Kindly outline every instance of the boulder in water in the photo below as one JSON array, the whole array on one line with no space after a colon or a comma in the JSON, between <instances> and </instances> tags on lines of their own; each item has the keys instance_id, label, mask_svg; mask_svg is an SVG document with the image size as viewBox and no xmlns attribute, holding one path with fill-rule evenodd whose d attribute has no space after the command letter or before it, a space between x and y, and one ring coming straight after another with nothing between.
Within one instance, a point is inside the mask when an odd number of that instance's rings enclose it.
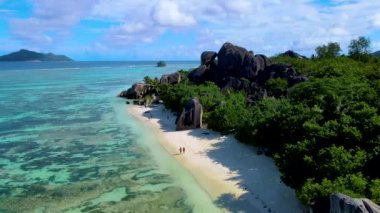
<instances>
[{"instance_id":1,"label":"boulder in water","mask_svg":"<svg viewBox=\"0 0 380 213\"><path fill-rule=\"evenodd\" d=\"M166 62L164 61L158 61L157 63L157 67L165 67L166 66Z\"/></svg>"}]
</instances>

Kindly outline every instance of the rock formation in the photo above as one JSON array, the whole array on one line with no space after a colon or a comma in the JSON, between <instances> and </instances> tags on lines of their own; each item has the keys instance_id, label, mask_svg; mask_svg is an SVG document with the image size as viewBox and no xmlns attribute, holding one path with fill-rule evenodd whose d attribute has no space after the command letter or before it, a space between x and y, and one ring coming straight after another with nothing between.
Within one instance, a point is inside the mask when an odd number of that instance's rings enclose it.
<instances>
[{"instance_id":1,"label":"rock formation","mask_svg":"<svg viewBox=\"0 0 380 213\"><path fill-rule=\"evenodd\" d=\"M201 65L208 65L212 62L214 62L214 60L217 56L217 53L212 51L204 51L201 55Z\"/></svg>"},{"instance_id":2,"label":"rock formation","mask_svg":"<svg viewBox=\"0 0 380 213\"><path fill-rule=\"evenodd\" d=\"M158 61L156 66L159 67L165 67L166 66L166 62L164 61Z\"/></svg>"},{"instance_id":3,"label":"rock formation","mask_svg":"<svg viewBox=\"0 0 380 213\"><path fill-rule=\"evenodd\" d=\"M216 82L216 78L218 74L216 73L217 69L216 70L217 64L215 60L217 56L217 53L212 51L206 51L201 54L201 64L198 68L194 69L189 73L188 77L190 81L196 84L201 84L207 81L212 81Z\"/></svg>"},{"instance_id":4,"label":"rock formation","mask_svg":"<svg viewBox=\"0 0 380 213\"><path fill-rule=\"evenodd\" d=\"M189 73L188 77L190 81L196 84L201 84L207 81L211 81L218 85L223 91L232 90L239 91L243 91L252 97L257 97L250 100L254 100L258 97L265 97L266 92L262 90L265 82L273 78L279 78L286 79L289 87L297 83L307 80L307 78L303 76L299 76L291 66L284 64L271 64L271 61L264 55L254 55L254 53L242 47L237 46L227 42L221 48L218 53L210 51L203 52L201 56L201 65ZM293 57L303 57L289 50L287 54ZM255 93L260 92L260 94Z\"/></svg>"},{"instance_id":5,"label":"rock formation","mask_svg":"<svg viewBox=\"0 0 380 213\"><path fill-rule=\"evenodd\" d=\"M250 84L249 80L245 79L240 79L233 77L229 77L225 78L222 84L221 89L223 91L231 90L236 91L244 91L247 93L249 93L250 89Z\"/></svg>"},{"instance_id":6,"label":"rock formation","mask_svg":"<svg viewBox=\"0 0 380 213\"><path fill-rule=\"evenodd\" d=\"M291 66L284 64L272 64L274 65L267 66L265 70L259 75L257 79L257 83L260 85L264 85L266 81L267 81L273 78L281 78L286 79L289 81L293 81L291 80L297 77L297 73L296 72Z\"/></svg>"},{"instance_id":7,"label":"rock formation","mask_svg":"<svg viewBox=\"0 0 380 213\"><path fill-rule=\"evenodd\" d=\"M132 85L132 87L125 91L122 91L118 96L118 97L122 97L130 99L139 99L143 98L147 95L157 94L155 93L157 93L154 87L154 86L148 84L140 83L136 83Z\"/></svg>"},{"instance_id":8,"label":"rock formation","mask_svg":"<svg viewBox=\"0 0 380 213\"><path fill-rule=\"evenodd\" d=\"M252 69L254 68L249 66L250 62L251 62L255 61L253 59L252 61L253 55L248 52L245 48L233 45L233 44L226 42L221 48L218 53L218 65L217 67L220 80L224 77L227 76L236 77L240 78L240 72L245 69Z\"/></svg>"},{"instance_id":9,"label":"rock formation","mask_svg":"<svg viewBox=\"0 0 380 213\"><path fill-rule=\"evenodd\" d=\"M306 59L308 58L295 52L291 50L289 50L283 53L279 54L279 56L287 56L293 58Z\"/></svg>"},{"instance_id":10,"label":"rock formation","mask_svg":"<svg viewBox=\"0 0 380 213\"><path fill-rule=\"evenodd\" d=\"M202 127L202 122L203 108L197 98L193 98L187 102L183 109L181 114L177 117L176 122L176 130L184 130L198 128Z\"/></svg>"},{"instance_id":11,"label":"rock formation","mask_svg":"<svg viewBox=\"0 0 380 213\"><path fill-rule=\"evenodd\" d=\"M330 197L330 213L380 213L380 206L374 203L370 200L366 198L352 198L343 194L339 193L333 193Z\"/></svg>"},{"instance_id":12,"label":"rock formation","mask_svg":"<svg viewBox=\"0 0 380 213\"><path fill-rule=\"evenodd\" d=\"M187 77L190 81L196 84L202 84L208 81L212 81L224 91L232 90L237 91L244 91L247 95L250 104L267 95L265 88L265 83L272 78L279 78L286 79L288 83L288 87L292 86L297 83L307 80L306 77L298 75L295 69L288 65L284 64L273 64L265 55L255 54L242 47L237 46L227 42L223 44L218 53L211 51L206 51L202 53L200 58L201 62L200 66L189 73ZM155 93L154 89L151 85L135 84L129 90L121 92L119 97L125 97L134 99L138 98L142 98L149 93ZM160 84L175 84L180 83L183 77L179 71L171 74L163 75L160 80ZM292 51L288 51L283 54L293 57L303 57Z\"/></svg>"},{"instance_id":13,"label":"rock formation","mask_svg":"<svg viewBox=\"0 0 380 213\"><path fill-rule=\"evenodd\" d=\"M212 80L212 71L210 71L209 67L205 65L202 65L197 68L192 70L188 75L188 79L192 82L196 84L201 84L205 82L205 81L209 81Z\"/></svg>"},{"instance_id":14,"label":"rock formation","mask_svg":"<svg viewBox=\"0 0 380 213\"><path fill-rule=\"evenodd\" d=\"M267 69L267 67L271 65L271 63L269 59L264 55L259 55L261 54L254 56L254 73L253 77L255 77L259 75L263 71ZM251 79L253 78L249 78L247 79Z\"/></svg>"},{"instance_id":15,"label":"rock formation","mask_svg":"<svg viewBox=\"0 0 380 213\"><path fill-rule=\"evenodd\" d=\"M160 84L177 84L181 82L179 81L183 80L180 78L182 78L180 73L178 72L174 72L176 73L162 75L160 79Z\"/></svg>"}]
</instances>

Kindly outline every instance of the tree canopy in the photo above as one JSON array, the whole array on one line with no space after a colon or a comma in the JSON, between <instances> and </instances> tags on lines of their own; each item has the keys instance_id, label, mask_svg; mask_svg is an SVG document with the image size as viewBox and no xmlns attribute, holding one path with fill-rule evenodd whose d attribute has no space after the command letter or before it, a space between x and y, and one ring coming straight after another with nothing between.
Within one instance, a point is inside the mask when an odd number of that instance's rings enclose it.
<instances>
[{"instance_id":1,"label":"tree canopy","mask_svg":"<svg viewBox=\"0 0 380 213\"><path fill-rule=\"evenodd\" d=\"M318 58L334 58L338 57L341 51L341 49L339 43L335 42L331 42L326 45L318 46L315 50L316 54Z\"/></svg>"},{"instance_id":2,"label":"tree canopy","mask_svg":"<svg viewBox=\"0 0 380 213\"><path fill-rule=\"evenodd\" d=\"M351 58L364 61L368 61L370 57L370 47L371 43L370 39L362 36L351 41L349 47L349 51L348 53Z\"/></svg>"}]
</instances>

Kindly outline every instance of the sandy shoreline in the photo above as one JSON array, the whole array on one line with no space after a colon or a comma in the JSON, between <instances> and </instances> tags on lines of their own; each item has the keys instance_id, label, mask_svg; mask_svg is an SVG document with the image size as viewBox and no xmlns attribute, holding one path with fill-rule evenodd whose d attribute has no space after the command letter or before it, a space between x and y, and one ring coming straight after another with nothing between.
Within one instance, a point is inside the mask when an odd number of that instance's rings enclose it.
<instances>
[{"instance_id":1,"label":"sandy shoreline","mask_svg":"<svg viewBox=\"0 0 380 213\"><path fill-rule=\"evenodd\" d=\"M216 204L231 212L302 212L302 207L297 200L293 190L281 183L280 178L280 174L272 159L262 155L258 155L256 149L238 142L231 136L222 136L218 133L205 129L199 129L183 131L175 131L175 116L166 110L161 105L152 108L148 108L132 105L127 107L127 111L138 120L146 126L150 128L157 137L161 138L160 143L185 169L189 171L204 190L209 194ZM186 147L186 154L179 154L179 147Z\"/></svg>"}]
</instances>

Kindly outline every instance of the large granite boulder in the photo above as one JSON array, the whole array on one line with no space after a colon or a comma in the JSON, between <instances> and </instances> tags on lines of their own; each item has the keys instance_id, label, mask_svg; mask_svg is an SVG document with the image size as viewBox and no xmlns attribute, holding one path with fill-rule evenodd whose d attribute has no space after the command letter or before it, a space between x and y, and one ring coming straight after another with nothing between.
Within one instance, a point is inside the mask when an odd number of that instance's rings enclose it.
<instances>
[{"instance_id":1,"label":"large granite boulder","mask_svg":"<svg viewBox=\"0 0 380 213\"><path fill-rule=\"evenodd\" d=\"M195 69L192 70L187 76L190 81L196 84L201 84L207 81L211 81L216 83L218 82L217 77L218 73L217 75L216 65L214 63L210 63L209 65L204 64Z\"/></svg>"},{"instance_id":2,"label":"large granite boulder","mask_svg":"<svg viewBox=\"0 0 380 213\"><path fill-rule=\"evenodd\" d=\"M250 89L250 81L249 81L246 79L240 79L233 77L226 77L228 78L224 79L221 89L222 92L226 92L230 90L235 91L244 91L247 93L249 93Z\"/></svg>"},{"instance_id":3,"label":"large granite boulder","mask_svg":"<svg viewBox=\"0 0 380 213\"><path fill-rule=\"evenodd\" d=\"M240 79L233 77L229 77L225 79L224 80L223 85L221 90L224 92L231 90L232 91L240 91L242 89L242 85L243 83Z\"/></svg>"},{"instance_id":4,"label":"large granite boulder","mask_svg":"<svg viewBox=\"0 0 380 213\"><path fill-rule=\"evenodd\" d=\"M279 56L287 56L293 58L305 59L308 58L295 52L291 50L289 50L283 53L279 54Z\"/></svg>"},{"instance_id":5,"label":"large granite boulder","mask_svg":"<svg viewBox=\"0 0 380 213\"><path fill-rule=\"evenodd\" d=\"M140 99L146 96L147 95L156 94L156 90L155 90L154 86L153 86L149 84L140 83L136 83L132 85L132 87L125 91L123 91L117 96L131 99Z\"/></svg>"},{"instance_id":6,"label":"large granite boulder","mask_svg":"<svg viewBox=\"0 0 380 213\"><path fill-rule=\"evenodd\" d=\"M284 64L271 64L271 61L264 55L254 55L254 53L242 47L237 46L227 42L223 44L218 53L207 51L203 52L201 56L201 65L189 73L188 77L190 81L197 84L201 84L207 81L212 81L224 91L232 90L239 91L243 90L254 99L261 97L265 94L261 92L257 93L261 87L264 87L267 81L273 78L282 78L287 80L289 87L293 85L307 80L307 78L303 76L299 76L291 66ZM292 57L303 57L291 51L285 53Z\"/></svg>"},{"instance_id":7,"label":"large granite boulder","mask_svg":"<svg viewBox=\"0 0 380 213\"><path fill-rule=\"evenodd\" d=\"M253 81L255 77L258 76L261 71L265 70L266 67L270 65L270 61L266 56L262 55L254 55L252 51L248 51L244 48L237 46L227 42L223 45L218 54L218 75L221 75L220 80L227 76L239 78L245 78Z\"/></svg>"},{"instance_id":8,"label":"large granite boulder","mask_svg":"<svg viewBox=\"0 0 380 213\"><path fill-rule=\"evenodd\" d=\"M160 84L177 84L181 82L179 81L183 80L180 78L182 78L180 73L178 72L174 72L176 73L166 74L162 75L160 79Z\"/></svg>"},{"instance_id":9,"label":"large granite boulder","mask_svg":"<svg viewBox=\"0 0 380 213\"><path fill-rule=\"evenodd\" d=\"M208 66L204 65L202 65L197 68L192 70L188 75L188 79L192 82L196 84L201 84L205 82L205 81L210 79L210 75Z\"/></svg>"},{"instance_id":10,"label":"large granite boulder","mask_svg":"<svg viewBox=\"0 0 380 213\"><path fill-rule=\"evenodd\" d=\"M241 77L252 80L257 74L257 73L255 69L255 58L252 51L249 51L245 54L242 67L240 69L239 76L237 77Z\"/></svg>"},{"instance_id":11,"label":"large granite boulder","mask_svg":"<svg viewBox=\"0 0 380 213\"><path fill-rule=\"evenodd\" d=\"M332 193L330 197L330 213L380 213L380 206L374 203L370 200L366 198L352 198L343 194L339 193Z\"/></svg>"},{"instance_id":12,"label":"large granite boulder","mask_svg":"<svg viewBox=\"0 0 380 213\"><path fill-rule=\"evenodd\" d=\"M299 83L307 80L307 78L303 76L299 76L295 70L290 65L284 64L273 64L269 66L267 66L265 70L261 72L256 81L258 85L263 85L269 80L273 78L280 78L285 79L288 81L288 85L291 86L297 83Z\"/></svg>"},{"instance_id":13,"label":"large granite boulder","mask_svg":"<svg viewBox=\"0 0 380 213\"><path fill-rule=\"evenodd\" d=\"M210 51L206 51L201 54L201 65L197 68L192 70L187 76L190 81L196 84L201 84L205 82L206 81L212 81L216 82L215 77L217 74L217 66L215 60L216 56L217 58L217 53L215 52Z\"/></svg>"},{"instance_id":14,"label":"large granite boulder","mask_svg":"<svg viewBox=\"0 0 380 213\"><path fill-rule=\"evenodd\" d=\"M187 103L184 107L181 114L177 117L176 122L176 130L184 130L197 128L201 128L202 126L203 107L202 106L197 98L193 98L188 102Z\"/></svg>"},{"instance_id":15,"label":"large granite boulder","mask_svg":"<svg viewBox=\"0 0 380 213\"><path fill-rule=\"evenodd\" d=\"M254 73L253 77L255 77L261 73L263 71L269 66L271 65L271 63L269 59L264 55L261 55L259 54L254 56Z\"/></svg>"},{"instance_id":16,"label":"large granite boulder","mask_svg":"<svg viewBox=\"0 0 380 213\"><path fill-rule=\"evenodd\" d=\"M261 72L256 81L258 85L263 86L264 86L267 81L273 78L286 78L286 74L288 67L287 65L278 64L274 64L270 66L269 66L262 72Z\"/></svg>"},{"instance_id":17,"label":"large granite boulder","mask_svg":"<svg viewBox=\"0 0 380 213\"><path fill-rule=\"evenodd\" d=\"M202 51L201 58L201 65L208 65L212 62L214 62L214 60L217 56L217 53L212 51L204 51L203 53Z\"/></svg>"},{"instance_id":18,"label":"large granite boulder","mask_svg":"<svg viewBox=\"0 0 380 213\"><path fill-rule=\"evenodd\" d=\"M248 58L250 57L245 55L249 55L254 56L248 52L245 48L234 45L228 42L224 43L218 53L218 75L219 73L221 79L226 76L239 77L240 77L240 71L243 70L243 67L246 56Z\"/></svg>"},{"instance_id":19,"label":"large granite boulder","mask_svg":"<svg viewBox=\"0 0 380 213\"><path fill-rule=\"evenodd\" d=\"M255 80L271 63L269 59L264 55L257 55L253 56L253 54L249 52L245 57L243 66L240 72L240 77L242 77L251 80Z\"/></svg>"}]
</instances>

